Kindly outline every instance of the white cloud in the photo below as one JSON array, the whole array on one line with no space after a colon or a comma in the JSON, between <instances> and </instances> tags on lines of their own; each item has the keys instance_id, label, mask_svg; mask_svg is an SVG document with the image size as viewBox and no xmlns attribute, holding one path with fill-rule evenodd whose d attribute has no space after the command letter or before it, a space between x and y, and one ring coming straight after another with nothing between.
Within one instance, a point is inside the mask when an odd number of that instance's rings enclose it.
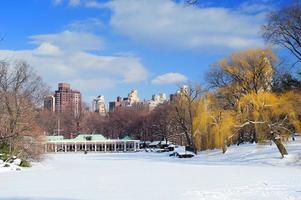
<instances>
[{"instance_id":1,"label":"white cloud","mask_svg":"<svg viewBox=\"0 0 301 200\"><path fill-rule=\"evenodd\" d=\"M38 48L34 50L34 54L37 55L46 55L50 56L53 55L51 56L59 55L61 53L59 47L53 45L49 43L45 42L46 43L42 43Z\"/></svg>"},{"instance_id":2,"label":"white cloud","mask_svg":"<svg viewBox=\"0 0 301 200\"><path fill-rule=\"evenodd\" d=\"M117 84L116 81L113 80L108 78L93 78L91 79L86 80L82 79L74 79L69 83L73 86L72 87L82 91L93 93L96 95L103 89L110 89L114 88Z\"/></svg>"},{"instance_id":3,"label":"white cloud","mask_svg":"<svg viewBox=\"0 0 301 200\"><path fill-rule=\"evenodd\" d=\"M32 42L36 44L50 43L51 44L57 46L66 50L68 49L72 51L79 50L96 50L103 49L104 47L104 40L100 37L90 33L86 32L77 32L69 31L68 30L60 33L52 34L45 34L32 36L29 38L33 40Z\"/></svg>"},{"instance_id":4,"label":"white cloud","mask_svg":"<svg viewBox=\"0 0 301 200\"><path fill-rule=\"evenodd\" d=\"M74 7L83 5L84 6L88 8L105 8L105 7L103 3L100 3L96 0L52 0L53 5L57 6L62 4L63 2L67 2L69 6Z\"/></svg>"},{"instance_id":5,"label":"white cloud","mask_svg":"<svg viewBox=\"0 0 301 200\"><path fill-rule=\"evenodd\" d=\"M54 0L52 1L55 6L59 5L64 1L62 0Z\"/></svg>"},{"instance_id":6,"label":"white cloud","mask_svg":"<svg viewBox=\"0 0 301 200\"><path fill-rule=\"evenodd\" d=\"M265 14L275 8L272 5L271 7L271 3L267 4L266 2L254 2L246 1L241 4L238 9L240 10L240 12L248 14Z\"/></svg>"},{"instance_id":7,"label":"white cloud","mask_svg":"<svg viewBox=\"0 0 301 200\"><path fill-rule=\"evenodd\" d=\"M73 7L78 6L81 4L81 0L66 0L67 3L68 1L68 5ZM53 5L57 6L62 4L65 0L52 0Z\"/></svg>"},{"instance_id":8,"label":"white cloud","mask_svg":"<svg viewBox=\"0 0 301 200\"><path fill-rule=\"evenodd\" d=\"M172 73L168 73L160 75L156 77L151 81L153 85L154 84L174 84L182 82L186 82L188 79L185 75L179 73L175 73L171 72Z\"/></svg>"},{"instance_id":9,"label":"white cloud","mask_svg":"<svg viewBox=\"0 0 301 200\"><path fill-rule=\"evenodd\" d=\"M96 36L88 33L84 33L62 32L64 33L40 35L30 37L33 43L39 45L33 49L15 50L0 50L0 57L10 61L19 60L23 60L29 63L32 67L36 69L39 75L54 88L58 82L69 82L75 86L73 88L81 89L82 93L93 92L97 93L101 90L109 89L121 84L133 83L146 80L148 76L148 72L137 57L131 56L103 56L88 52L87 50L97 49L98 45L93 45L93 38L96 38L96 44L98 40ZM88 35L90 37L84 37Z\"/></svg>"},{"instance_id":10,"label":"white cloud","mask_svg":"<svg viewBox=\"0 0 301 200\"><path fill-rule=\"evenodd\" d=\"M69 30L83 32L88 32L100 30L104 26L102 21L96 18L87 18L89 19L82 20L78 20L74 21L67 26L68 31Z\"/></svg>"},{"instance_id":11,"label":"white cloud","mask_svg":"<svg viewBox=\"0 0 301 200\"><path fill-rule=\"evenodd\" d=\"M161 48L191 49L216 51L227 50L234 50L255 47L260 47L264 45L259 33L261 24L263 24L267 12L271 10L271 6L269 1L252 0L237 4L235 8L212 7L210 3L206 6L204 5L200 7L183 5L183 3L177 3L171 0L116 0L105 3L95 0L81 0L81 5L88 8L109 8L112 12L110 20L110 25L120 33L128 36L134 40L154 47Z\"/></svg>"},{"instance_id":12,"label":"white cloud","mask_svg":"<svg viewBox=\"0 0 301 200\"><path fill-rule=\"evenodd\" d=\"M79 0L69 0L69 5L72 6L76 6L80 5L81 1Z\"/></svg>"},{"instance_id":13,"label":"white cloud","mask_svg":"<svg viewBox=\"0 0 301 200\"><path fill-rule=\"evenodd\" d=\"M206 48L208 49L214 47L232 49L237 49L257 46L261 46L263 43L258 33L264 17L263 13L250 14L231 9L214 7L201 7L185 6L182 4L178 4L170 0L151 0L153 1L143 0L138 1L136 0L115 0L106 4L112 11L112 15L110 21L110 25L123 34L127 35L133 39L138 41L156 45L160 47L181 48Z\"/></svg>"},{"instance_id":14,"label":"white cloud","mask_svg":"<svg viewBox=\"0 0 301 200\"><path fill-rule=\"evenodd\" d=\"M100 3L95 0L89 0L85 2L85 7L90 8L105 8L104 4Z\"/></svg>"}]
</instances>

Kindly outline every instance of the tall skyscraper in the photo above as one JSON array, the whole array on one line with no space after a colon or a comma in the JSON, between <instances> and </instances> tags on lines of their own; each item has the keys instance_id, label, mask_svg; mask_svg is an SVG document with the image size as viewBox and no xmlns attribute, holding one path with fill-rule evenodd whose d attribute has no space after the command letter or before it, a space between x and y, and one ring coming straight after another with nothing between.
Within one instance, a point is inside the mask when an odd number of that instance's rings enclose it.
<instances>
[{"instance_id":1,"label":"tall skyscraper","mask_svg":"<svg viewBox=\"0 0 301 200\"><path fill-rule=\"evenodd\" d=\"M138 95L138 91L136 90L130 90L132 91L128 94L128 98L127 98L130 105L131 105L140 101Z\"/></svg>"},{"instance_id":2,"label":"tall skyscraper","mask_svg":"<svg viewBox=\"0 0 301 200\"><path fill-rule=\"evenodd\" d=\"M74 115L78 115L80 113L81 107L81 94L80 92L76 90L72 90L70 87L70 84L66 83L59 83L58 86L58 90L55 91L55 111L59 113L65 112L66 111L70 111L74 112Z\"/></svg>"},{"instance_id":3,"label":"tall skyscraper","mask_svg":"<svg viewBox=\"0 0 301 200\"><path fill-rule=\"evenodd\" d=\"M100 115L105 116L106 114L105 104L105 100L103 95L99 95L97 98L93 99L92 106L93 111L100 114Z\"/></svg>"}]
</instances>

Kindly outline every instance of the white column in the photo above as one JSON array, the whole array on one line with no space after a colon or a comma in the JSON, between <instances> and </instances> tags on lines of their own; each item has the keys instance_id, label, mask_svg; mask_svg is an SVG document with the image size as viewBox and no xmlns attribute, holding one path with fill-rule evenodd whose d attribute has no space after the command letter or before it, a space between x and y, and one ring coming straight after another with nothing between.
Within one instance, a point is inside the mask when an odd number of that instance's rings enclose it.
<instances>
[{"instance_id":1,"label":"white column","mask_svg":"<svg viewBox=\"0 0 301 200\"><path fill-rule=\"evenodd\" d=\"M64 147L65 145L65 152L67 152L67 144L65 143Z\"/></svg>"},{"instance_id":2,"label":"white column","mask_svg":"<svg viewBox=\"0 0 301 200\"><path fill-rule=\"evenodd\" d=\"M136 151L136 141L134 141L134 151Z\"/></svg>"},{"instance_id":3,"label":"white column","mask_svg":"<svg viewBox=\"0 0 301 200\"><path fill-rule=\"evenodd\" d=\"M77 152L77 145L78 144L74 143L75 147L75 152Z\"/></svg>"},{"instance_id":4,"label":"white column","mask_svg":"<svg viewBox=\"0 0 301 200\"><path fill-rule=\"evenodd\" d=\"M104 150L106 153L106 142L104 142L104 146L105 146Z\"/></svg>"},{"instance_id":5,"label":"white column","mask_svg":"<svg viewBox=\"0 0 301 200\"><path fill-rule=\"evenodd\" d=\"M117 151L116 146L116 141L114 141L114 151L116 152Z\"/></svg>"},{"instance_id":6,"label":"white column","mask_svg":"<svg viewBox=\"0 0 301 200\"><path fill-rule=\"evenodd\" d=\"M96 141L94 145L95 149L95 152L97 152L97 148Z\"/></svg>"},{"instance_id":7,"label":"white column","mask_svg":"<svg viewBox=\"0 0 301 200\"><path fill-rule=\"evenodd\" d=\"M55 152L57 152L57 143L55 143Z\"/></svg>"},{"instance_id":8,"label":"white column","mask_svg":"<svg viewBox=\"0 0 301 200\"><path fill-rule=\"evenodd\" d=\"M126 153L126 141L124 141L124 150Z\"/></svg>"},{"instance_id":9,"label":"white column","mask_svg":"<svg viewBox=\"0 0 301 200\"><path fill-rule=\"evenodd\" d=\"M87 151L87 145L85 141L85 151Z\"/></svg>"}]
</instances>

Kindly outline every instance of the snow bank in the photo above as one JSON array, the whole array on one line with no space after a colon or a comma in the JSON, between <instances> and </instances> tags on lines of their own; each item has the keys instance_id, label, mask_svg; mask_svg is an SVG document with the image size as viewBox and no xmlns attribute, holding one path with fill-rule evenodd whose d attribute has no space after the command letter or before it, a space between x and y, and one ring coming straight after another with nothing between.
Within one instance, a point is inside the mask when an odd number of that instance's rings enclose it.
<instances>
[{"instance_id":1,"label":"snow bank","mask_svg":"<svg viewBox=\"0 0 301 200\"><path fill-rule=\"evenodd\" d=\"M223 154L221 149L211 150L200 152L195 159L202 164L212 164L216 163L224 165L234 164L239 165L256 165L275 166L282 167L280 166L301 167L301 137L296 137L296 140L287 142L285 145L289 154L289 155L282 159L280 154L275 144L271 143L271 145L247 144L242 144L238 146L234 145L230 146L225 154Z\"/></svg>"}]
</instances>

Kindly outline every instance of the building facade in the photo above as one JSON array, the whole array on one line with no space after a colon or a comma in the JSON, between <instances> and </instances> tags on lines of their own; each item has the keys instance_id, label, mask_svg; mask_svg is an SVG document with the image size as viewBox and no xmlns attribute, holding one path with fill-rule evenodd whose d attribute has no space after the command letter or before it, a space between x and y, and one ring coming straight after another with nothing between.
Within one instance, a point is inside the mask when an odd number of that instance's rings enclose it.
<instances>
[{"instance_id":1,"label":"building facade","mask_svg":"<svg viewBox=\"0 0 301 200\"><path fill-rule=\"evenodd\" d=\"M46 109L52 112L55 112L55 97L53 95L49 95L45 97L44 98L44 109Z\"/></svg>"},{"instance_id":2,"label":"building facade","mask_svg":"<svg viewBox=\"0 0 301 200\"><path fill-rule=\"evenodd\" d=\"M97 113L98 113L103 116L105 116L106 115L105 100L103 95L99 95L97 98L93 99L92 106L92 110Z\"/></svg>"},{"instance_id":3,"label":"building facade","mask_svg":"<svg viewBox=\"0 0 301 200\"><path fill-rule=\"evenodd\" d=\"M160 94L156 94L152 95L152 98L149 102L148 100L149 108L150 111L157 107L157 106L166 102L167 100L166 94L164 93L158 93Z\"/></svg>"},{"instance_id":4,"label":"building facade","mask_svg":"<svg viewBox=\"0 0 301 200\"><path fill-rule=\"evenodd\" d=\"M138 103L140 100L138 96L138 91L136 90L131 90L131 91L128 95L127 102L128 100L129 105L133 105L134 103Z\"/></svg>"},{"instance_id":5,"label":"building facade","mask_svg":"<svg viewBox=\"0 0 301 200\"><path fill-rule=\"evenodd\" d=\"M64 83L59 83L58 86L58 90L55 91L55 96L54 94L55 100L55 112L60 113L67 111L71 111L74 112L74 115L78 115L80 113L81 109L81 94L80 92L76 90L72 90L70 87L70 84Z\"/></svg>"},{"instance_id":6,"label":"building facade","mask_svg":"<svg viewBox=\"0 0 301 200\"><path fill-rule=\"evenodd\" d=\"M128 96L123 98L119 96L117 97L116 101L110 102L109 103L109 111L112 112L118 107L130 107L134 106L138 104L139 104L140 106L141 102L138 96L138 91L136 90L131 90L131 91L128 95Z\"/></svg>"}]
</instances>

